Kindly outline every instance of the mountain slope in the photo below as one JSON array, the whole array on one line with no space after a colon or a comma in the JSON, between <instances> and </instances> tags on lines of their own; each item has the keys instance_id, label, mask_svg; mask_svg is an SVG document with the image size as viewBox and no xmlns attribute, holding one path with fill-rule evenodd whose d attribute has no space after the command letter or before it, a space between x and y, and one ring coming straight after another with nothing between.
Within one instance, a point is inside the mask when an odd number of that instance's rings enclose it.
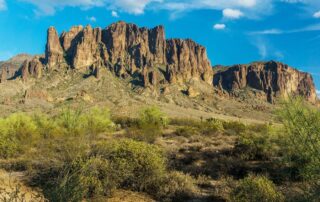
<instances>
[{"instance_id":1,"label":"mountain slope","mask_svg":"<svg viewBox=\"0 0 320 202\"><path fill-rule=\"evenodd\" d=\"M12 81L4 82L8 78L3 76L0 93L4 110L29 110L40 107L50 110L66 105L80 105L91 106L99 104L108 106L119 114L134 116L141 107L147 105L157 105L172 116L185 117L206 117L219 116L225 119L243 119L270 120L270 113L274 106L269 103L276 103L281 98L293 95L300 95L312 103L316 103L316 96L314 84L310 74L301 72L279 62L257 62L247 65L237 65L230 67L212 67L204 47L189 39L166 39L164 29L161 25L152 29L140 28L136 25L123 22L117 22L104 29L97 28L77 26L59 35L53 26L48 29L45 55L26 59L15 74L21 77Z\"/></svg>"}]
</instances>

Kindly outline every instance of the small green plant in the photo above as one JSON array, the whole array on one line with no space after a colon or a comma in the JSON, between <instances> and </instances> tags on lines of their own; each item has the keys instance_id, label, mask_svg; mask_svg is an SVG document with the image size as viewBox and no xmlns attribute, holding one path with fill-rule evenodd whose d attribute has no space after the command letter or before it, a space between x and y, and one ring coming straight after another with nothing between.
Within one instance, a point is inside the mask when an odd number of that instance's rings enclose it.
<instances>
[{"instance_id":1,"label":"small green plant","mask_svg":"<svg viewBox=\"0 0 320 202\"><path fill-rule=\"evenodd\" d=\"M232 190L231 195L231 201L238 202L254 202L258 201L271 202L280 202L284 201L284 197L281 193L277 191L276 187L273 183L273 182L267 179L266 177L262 176L257 176L249 175L249 176L239 181L239 182L236 187Z\"/></svg>"},{"instance_id":2,"label":"small green plant","mask_svg":"<svg viewBox=\"0 0 320 202\"><path fill-rule=\"evenodd\" d=\"M142 140L150 143L154 142L157 137L162 134L163 129L168 125L169 121L167 117L161 110L156 107L151 107L144 109L140 112L139 117L138 126L139 130L134 132L133 137L135 139Z\"/></svg>"},{"instance_id":3,"label":"small green plant","mask_svg":"<svg viewBox=\"0 0 320 202\"><path fill-rule=\"evenodd\" d=\"M266 160L276 156L279 151L279 146L277 133L273 131L274 126L269 125L265 124L263 125L254 125L248 126L246 131L239 134L235 149L235 153L245 160Z\"/></svg>"},{"instance_id":4,"label":"small green plant","mask_svg":"<svg viewBox=\"0 0 320 202\"><path fill-rule=\"evenodd\" d=\"M179 136L182 136L187 138L195 135L199 135L199 133L197 128L188 126L183 126L185 127L181 127L176 130L175 134Z\"/></svg>"},{"instance_id":5,"label":"small green plant","mask_svg":"<svg viewBox=\"0 0 320 202\"><path fill-rule=\"evenodd\" d=\"M200 123L199 128L200 132L205 135L215 135L220 132L224 132L223 121L213 118L209 118L211 119L208 119L204 122L202 122Z\"/></svg>"},{"instance_id":6,"label":"small green plant","mask_svg":"<svg viewBox=\"0 0 320 202\"><path fill-rule=\"evenodd\" d=\"M195 185L195 180L189 175L185 174L181 172L174 171L169 173L162 179L161 186L157 189L156 196L157 198L162 200L164 201L168 200L177 201L184 201L187 199L192 197L197 194L198 190L196 186Z\"/></svg>"},{"instance_id":7,"label":"small green plant","mask_svg":"<svg viewBox=\"0 0 320 202\"><path fill-rule=\"evenodd\" d=\"M108 108L95 108L97 107L90 109L86 114L85 112L82 118L83 119L82 121L84 125L83 127L85 128L86 134L92 135L96 135L101 133L108 132L114 129L115 127L114 123L111 120L110 116L110 112Z\"/></svg>"}]
</instances>

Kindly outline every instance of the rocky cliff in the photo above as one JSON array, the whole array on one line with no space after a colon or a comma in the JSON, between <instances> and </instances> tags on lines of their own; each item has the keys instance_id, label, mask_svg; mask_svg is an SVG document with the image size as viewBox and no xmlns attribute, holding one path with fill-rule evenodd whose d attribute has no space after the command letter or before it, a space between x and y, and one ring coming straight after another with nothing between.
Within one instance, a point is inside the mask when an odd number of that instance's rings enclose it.
<instances>
[{"instance_id":1,"label":"rocky cliff","mask_svg":"<svg viewBox=\"0 0 320 202\"><path fill-rule=\"evenodd\" d=\"M227 92L231 94L235 91L247 88L264 92L268 101L272 103L274 98L285 97L292 95L299 95L304 97L311 102L316 102L316 91L312 77L310 74L302 72L288 66L288 65L273 61L268 62L258 62L247 65L237 65L225 68L222 70L218 70L215 74L213 84L219 89Z\"/></svg>"},{"instance_id":2,"label":"rocky cliff","mask_svg":"<svg viewBox=\"0 0 320 202\"><path fill-rule=\"evenodd\" d=\"M234 91L248 88L263 92L267 101L274 102L274 98L292 95L302 95L311 102L315 102L316 98L315 88L311 75L297 71L287 65L271 61L267 62L253 63L249 65L236 65L231 67L217 68L212 68L205 48L191 40L171 39L166 39L164 27L160 26L150 29L127 23L120 21L109 26L104 29L98 28L76 26L71 28L68 32L63 32L60 36L54 27L50 27L47 32L47 41L45 55L43 59L39 57L26 61L20 70L23 80L27 80L29 77L40 78L43 71L49 71L67 68L71 68L81 72L86 72L90 71L96 78L100 78L100 70L104 68L109 70L119 77L126 79L135 79L134 83L146 87L150 87L154 89L158 89L164 84L185 84L191 81L200 81L232 96ZM195 88L191 88L194 96L201 94ZM2 73L1 79L5 77L5 73Z\"/></svg>"},{"instance_id":3,"label":"rocky cliff","mask_svg":"<svg viewBox=\"0 0 320 202\"><path fill-rule=\"evenodd\" d=\"M107 67L118 76L124 78L134 75L140 75L141 79L145 86L151 85L155 85L160 81L159 77L171 83L187 81L192 78L203 80L211 84L212 82L212 69L206 53L206 49L190 40L182 40L174 39L166 40L163 26L158 26L152 29L140 28L133 24L128 24L124 22L119 22L111 25L104 29L88 26L84 27L80 26L73 27L69 32L63 32L59 37L56 30L51 26L48 31L46 50L46 64L49 69L61 68L65 63L74 69L83 70L91 69L97 73L99 68Z\"/></svg>"}]
</instances>

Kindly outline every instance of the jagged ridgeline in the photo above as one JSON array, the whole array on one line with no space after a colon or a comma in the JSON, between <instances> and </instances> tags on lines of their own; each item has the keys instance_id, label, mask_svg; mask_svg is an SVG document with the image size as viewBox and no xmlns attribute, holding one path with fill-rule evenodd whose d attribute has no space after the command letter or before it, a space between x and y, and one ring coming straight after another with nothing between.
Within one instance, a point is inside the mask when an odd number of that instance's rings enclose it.
<instances>
[{"instance_id":1,"label":"jagged ridgeline","mask_svg":"<svg viewBox=\"0 0 320 202\"><path fill-rule=\"evenodd\" d=\"M139 78L141 86L159 88L164 84L184 84L191 80L196 80L204 83L209 87L228 95L234 96L236 90L249 89L262 92L265 100L272 103L275 98L291 95L301 95L311 102L315 102L317 98L314 83L311 75L297 70L278 62L257 62L247 65L237 65L229 67L212 67L205 48L191 40L171 39L166 39L164 27L158 26L152 29L140 28L136 25L126 23L121 21L110 25L104 29L78 26L72 27L69 32L64 32L59 36L54 26L48 29L46 49L44 58L36 57L31 60L26 60L19 71L22 78L25 82L30 77L38 78L42 77L42 72L66 68L70 68L85 72L90 71L93 76L100 77L100 70L104 68L109 70L117 76L125 79L131 77ZM3 70L1 80L5 80L7 70Z\"/></svg>"}]
</instances>

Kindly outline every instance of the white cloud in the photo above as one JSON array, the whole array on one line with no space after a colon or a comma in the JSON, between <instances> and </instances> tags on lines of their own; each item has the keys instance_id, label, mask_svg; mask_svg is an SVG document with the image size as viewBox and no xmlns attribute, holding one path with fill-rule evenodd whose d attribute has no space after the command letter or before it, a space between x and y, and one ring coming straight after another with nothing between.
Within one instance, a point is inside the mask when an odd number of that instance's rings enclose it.
<instances>
[{"instance_id":1,"label":"white cloud","mask_svg":"<svg viewBox=\"0 0 320 202\"><path fill-rule=\"evenodd\" d=\"M313 14L314 19L315 18L320 18L320 11L316 12Z\"/></svg>"},{"instance_id":2,"label":"white cloud","mask_svg":"<svg viewBox=\"0 0 320 202\"><path fill-rule=\"evenodd\" d=\"M111 14L112 17L118 18L119 16L117 12L116 11L112 11Z\"/></svg>"},{"instance_id":3,"label":"white cloud","mask_svg":"<svg viewBox=\"0 0 320 202\"><path fill-rule=\"evenodd\" d=\"M93 16L89 17L86 18L86 19L91 22L96 22L98 20Z\"/></svg>"},{"instance_id":4,"label":"white cloud","mask_svg":"<svg viewBox=\"0 0 320 202\"><path fill-rule=\"evenodd\" d=\"M241 17L245 15L248 18L260 18L263 16L272 14L275 3L280 1L290 3L299 3L308 8L308 12L313 13L317 10L320 10L320 0L18 0L35 5L37 14L42 15L53 15L56 11L64 8L65 7L79 7L83 9L86 9L94 7L104 7L111 11L119 11L137 15L143 14L147 10L158 10L160 9L169 10L173 13L183 14L185 12L192 10L207 9L223 11L223 10L228 9L226 13L226 17L237 18ZM5 0L0 0L0 9L6 8L5 3L4 5Z\"/></svg>"},{"instance_id":5,"label":"white cloud","mask_svg":"<svg viewBox=\"0 0 320 202\"><path fill-rule=\"evenodd\" d=\"M145 10L148 5L155 2L160 3L163 1L161 0L20 0L22 1L30 3L37 7L36 13L40 15L53 15L57 9L61 9L65 7L80 7L84 9L95 7L105 7L111 10L121 10L125 12L138 15L143 14Z\"/></svg>"},{"instance_id":6,"label":"white cloud","mask_svg":"<svg viewBox=\"0 0 320 202\"><path fill-rule=\"evenodd\" d=\"M224 18L233 19L238 19L242 17L243 16L245 15L239 10L237 9L233 9L227 8L223 10L223 16Z\"/></svg>"},{"instance_id":7,"label":"white cloud","mask_svg":"<svg viewBox=\"0 0 320 202\"><path fill-rule=\"evenodd\" d=\"M301 28L295 29L284 30L280 29L271 29L263 30L248 32L249 35L272 35L287 34L298 33L305 32L320 31L320 24L312 24L314 25L309 25Z\"/></svg>"},{"instance_id":8,"label":"white cloud","mask_svg":"<svg viewBox=\"0 0 320 202\"><path fill-rule=\"evenodd\" d=\"M7 8L5 0L0 0L0 11L8 9Z\"/></svg>"},{"instance_id":9,"label":"white cloud","mask_svg":"<svg viewBox=\"0 0 320 202\"><path fill-rule=\"evenodd\" d=\"M117 10L121 10L136 15L143 14L147 6L148 5L152 3L162 3L162 0L106 0L106 2L109 6L110 9Z\"/></svg>"},{"instance_id":10,"label":"white cloud","mask_svg":"<svg viewBox=\"0 0 320 202\"><path fill-rule=\"evenodd\" d=\"M225 24L215 24L213 27L214 29L219 30L223 30L227 27L226 26Z\"/></svg>"}]
</instances>

